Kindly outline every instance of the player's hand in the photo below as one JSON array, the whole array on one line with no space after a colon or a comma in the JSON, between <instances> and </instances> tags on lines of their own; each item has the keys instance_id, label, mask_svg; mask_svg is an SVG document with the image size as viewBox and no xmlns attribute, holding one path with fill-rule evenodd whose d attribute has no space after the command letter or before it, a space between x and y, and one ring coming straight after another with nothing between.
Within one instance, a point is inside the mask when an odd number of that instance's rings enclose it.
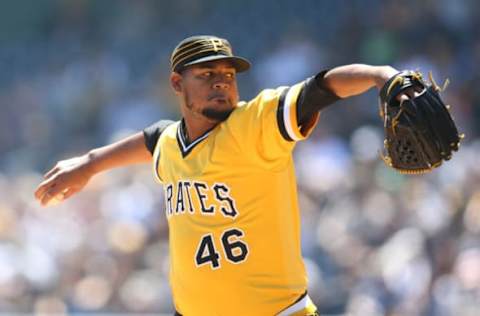
<instances>
[{"instance_id":1,"label":"player's hand","mask_svg":"<svg viewBox=\"0 0 480 316\"><path fill-rule=\"evenodd\" d=\"M403 101L407 101L409 99L413 99L420 95L420 93L422 90L421 88L417 87L410 87L412 88L408 88L404 93L400 93L397 97L397 100L401 102Z\"/></svg>"},{"instance_id":2,"label":"player's hand","mask_svg":"<svg viewBox=\"0 0 480 316\"><path fill-rule=\"evenodd\" d=\"M49 171L44 176L44 181L40 183L35 192L35 197L42 206L46 206L59 203L75 194L83 189L93 175L94 174L90 169L88 155L85 155L61 161L60 161Z\"/></svg>"},{"instance_id":3,"label":"player's hand","mask_svg":"<svg viewBox=\"0 0 480 316\"><path fill-rule=\"evenodd\" d=\"M390 66L384 66L382 67L377 67L378 69L375 81L376 85L379 90L383 87L388 80L400 72L398 70ZM410 99L412 99L418 96L422 90L420 87L412 87L408 89L401 93L397 96L397 100L401 102Z\"/></svg>"}]
</instances>

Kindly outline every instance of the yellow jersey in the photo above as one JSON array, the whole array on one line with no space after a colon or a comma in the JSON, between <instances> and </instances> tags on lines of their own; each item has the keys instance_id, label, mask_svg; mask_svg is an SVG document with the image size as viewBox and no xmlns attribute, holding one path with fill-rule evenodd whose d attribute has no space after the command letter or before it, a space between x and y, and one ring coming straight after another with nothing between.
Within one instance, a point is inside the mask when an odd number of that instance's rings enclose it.
<instances>
[{"instance_id":1,"label":"yellow jersey","mask_svg":"<svg viewBox=\"0 0 480 316\"><path fill-rule=\"evenodd\" d=\"M169 230L170 260L170 281L176 310L183 315L249 315L276 315L297 301L307 290L307 278L301 253L300 222L292 151L296 141L307 137L318 120L318 113L314 115L308 125L298 127L296 115L296 104L303 82L290 87L264 90L250 102L240 102L228 119L189 144L185 141L183 121L175 122L163 131L155 146L153 167L157 179L163 184Z\"/></svg>"}]
</instances>

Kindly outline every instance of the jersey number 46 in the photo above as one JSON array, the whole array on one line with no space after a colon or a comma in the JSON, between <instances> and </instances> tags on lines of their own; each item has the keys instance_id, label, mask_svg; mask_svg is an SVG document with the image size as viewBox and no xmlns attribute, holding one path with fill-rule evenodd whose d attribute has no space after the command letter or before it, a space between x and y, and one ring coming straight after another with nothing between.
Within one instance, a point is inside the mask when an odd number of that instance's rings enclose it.
<instances>
[{"instance_id":1,"label":"jersey number 46","mask_svg":"<svg viewBox=\"0 0 480 316\"><path fill-rule=\"evenodd\" d=\"M244 235L243 231L237 228L232 228L223 232L220 238L225 257L228 261L234 264L239 264L246 260L249 252L248 245L240 239L245 236ZM202 237L196 251L195 262L198 267L209 263L212 269L216 269L220 267L220 255L215 246L214 239L212 234L207 234Z\"/></svg>"}]
</instances>

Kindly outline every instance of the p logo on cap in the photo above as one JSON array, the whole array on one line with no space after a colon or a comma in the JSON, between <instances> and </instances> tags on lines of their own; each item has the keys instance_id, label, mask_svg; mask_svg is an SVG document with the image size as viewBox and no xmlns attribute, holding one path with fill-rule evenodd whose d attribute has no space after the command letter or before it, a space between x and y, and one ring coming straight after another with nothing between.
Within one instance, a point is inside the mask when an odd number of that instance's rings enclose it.
<instances>
[{"instance_id":1,"label":"p logo on cap","mask_svg":"<svg viewBox=\"0 0 480 316\"><path fill-rule=\"evenodd\" d=\"M177 45L172 54L170 59L172 72L181 72L186 67L192 65L215 60L226 60L232 63L237 72L242 72L248 70L250 67L250 62L246 59L238 56L234 56L232 50L230 43L225 39L214 36L202 35L204 36L194 36L184 39Z\"/></svg>"}]
</instances>

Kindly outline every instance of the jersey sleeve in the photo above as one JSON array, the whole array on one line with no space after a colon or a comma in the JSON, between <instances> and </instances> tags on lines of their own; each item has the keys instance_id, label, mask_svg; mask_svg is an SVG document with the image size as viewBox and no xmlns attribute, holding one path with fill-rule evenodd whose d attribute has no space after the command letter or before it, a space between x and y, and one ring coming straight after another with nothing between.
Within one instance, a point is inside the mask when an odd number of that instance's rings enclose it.
<instances>
[{"instance_id":1,"label":"jersey sleeve","mask_svg":"<svg viewBox=\"0 0 480 316\"><path fill-rule=\"evenodd\" d=\"M153 156L155 149L155 147L157 143L160 136L165 129L175 121L165 120L161 120L149 126L144 129L143 132L145 144L147 148Z\"/></svg>"},{"instance_id":2,"label":"jersey sleeve","mask_svg":"<svg viewBox=\"0 0 480 316\"><path fill-rule=\"evenodd\" d=\"M305 83L302 82L290 87L280 87L276 89L270 89L264 90L252 100L242 105L236 110L232 114L228 121L230 127L233 135L243 152L247 153L248 157L256 159L264 163L274 165L290 157L296 142L307 138L311 133L318 120L319 114L318 112L312 114L303 124L299 124L297 120L297 102Z\"/></svg>"},{"instance_id":3,"label":"jersey sleeve","mask_svg":"<svg viewBox=\"0 0 480 316\"><path fill-rule=\"evenodd\" d=\"M318 110L313 112L300 123L298 115L301 111L300 110L301 105L300 98L306 87L306 83L302 82L291 87L280 88L281 90L278 100L277 111L277 122L278 128L283 138L287 141L297 141L302 140L308 137L316 124L319 116Z\"/></svg>"}]
</instances>

